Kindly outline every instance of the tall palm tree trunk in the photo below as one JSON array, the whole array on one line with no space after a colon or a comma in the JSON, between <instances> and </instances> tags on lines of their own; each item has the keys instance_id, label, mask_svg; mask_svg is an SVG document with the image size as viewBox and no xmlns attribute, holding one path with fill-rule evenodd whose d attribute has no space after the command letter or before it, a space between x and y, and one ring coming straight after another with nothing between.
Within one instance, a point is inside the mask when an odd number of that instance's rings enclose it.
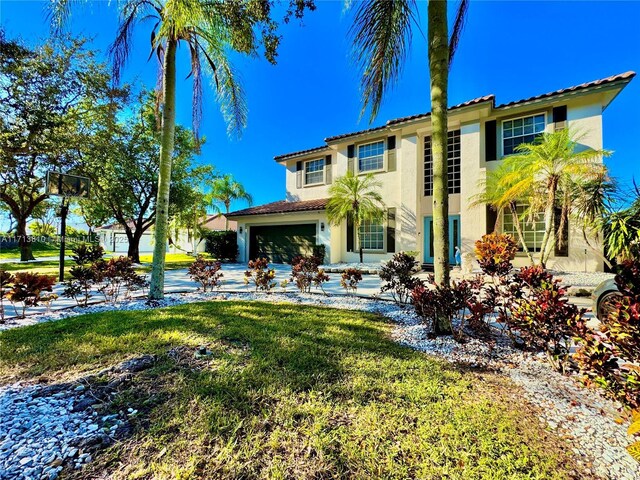
<instances>
[{"instance_id":1,"label":"tall palm tree trunk","mask_svg":"<svg viewBox=\"0 0 640 480\"><path fill-rule=\"evenodd\" d=\"M517 213L516 207L514 203L510 203L509 207L514 223L515 228L518 235L519 240L523 248L523 252L527 255L532 265L535 265L535 261L531 253L526 244L523 233Z\"/></svg>"},{"instance_id":2,"label":"tall palm tree trunk","mask_svg":"<svg viewBox=\"0 0 640 480\"><path fill-rule=\"evenodd\" d=\"M550 181L548 186L547 201L545 208L545 231L540 251L540 263L544 269L545 268L549 257L551 248L555 244L554 215L556 196L558 181L554 176Z\"/></svg>"},{"instance_id":3,"label":"tall palm tree trunk","mask_svg":"<svg viewBox=\"0 0 640 480\"><path fill-rule=\"evenodd\" d=\"M229 229L229 223L228 216L230 212L230 203L231 202L227 201L225 203L226 212L225 219L225 230L228 231Z\"/></svg>"},{"instance_id":4,"label":"tall palm tree trunk","mask_svg":"<svg viewBox=\"0 0 640 480\"><path fill-rule=\"evenodd\" d=\"M434 271L437 284L445 286L449 286L448 189L447 166L447 102L449 55L449 48L446 0L430 0L428 4L428 46L430 73L431 111L432 133L433 187ZM448 333L452 330L448 318L438 318L436 324L436 333Z\"/></svg>"},{"instance_id":5,"label":"tall palm tree trunk","mask_svg":"<svg viewBox=\"0 0 640 480\"><path fill-rule=\"evenodd\" d=\"M154 300L162 299L164 295L164 276L167 232L168 228L168 215L172 159L174 144L175 120L176 63L176 55L177 41L171 38L167 43L164 61L163 96L164 102L162 116L162 138L160 154L160 162L158 190L156 206L156 216L154 240L155 240L149 295L149 299Z\"/></svg>"}]
</instances>

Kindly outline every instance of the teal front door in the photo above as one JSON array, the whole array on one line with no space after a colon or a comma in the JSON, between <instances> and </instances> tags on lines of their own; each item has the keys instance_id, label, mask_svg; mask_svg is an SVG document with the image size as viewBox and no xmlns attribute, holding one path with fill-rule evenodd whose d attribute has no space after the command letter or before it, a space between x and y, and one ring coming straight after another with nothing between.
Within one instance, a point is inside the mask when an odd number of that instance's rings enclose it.
<instances>
[{"instance_id":1,"label":"teal front door","mask_svg":"<svg viewBox=\"0 0 640 480\"><path fill-rule=\"evenodd\" d=\"M461 246L460 215L449 215L449 262L451 265L455 265L455 248ZM424 251L424 263L429 264L433 264L434 258L433 233L433 219L430 215L424 218Z\"/></svg>"}]
</instances>

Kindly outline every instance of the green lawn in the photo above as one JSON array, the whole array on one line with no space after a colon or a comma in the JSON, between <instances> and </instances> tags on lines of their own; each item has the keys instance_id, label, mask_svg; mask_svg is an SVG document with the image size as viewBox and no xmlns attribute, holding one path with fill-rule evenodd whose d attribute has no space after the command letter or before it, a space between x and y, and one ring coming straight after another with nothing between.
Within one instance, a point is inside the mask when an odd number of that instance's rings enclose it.
<instances>
[{"instance_id":1,"label":"green lawn","mask_svg":"<svg viewBox=\"0 0 640 480\"><path fill-rule=\"evenodd\" d=\"M48 243L36 242L32 244L32 251L35 258L53 256L57 255L59 251L59 244L55 243ZM0 244L0 259L20 258L20 250L18 247L14 248L4 248L1 242Z\"/></svg>"},{"instance_id":2,"label":"green lawn","mask_svg":"<svg viewBox=\"0 0 640 480\"><path fill-rule=\"evenodd\" d=\"M14 273L22 271L26 271L35 272L48 275L58 275L59 271L59 260L46 260L48 261L31 262L27 263L23 262L13 262L0 264L0 269ZM76 264L71 260L65 260L65 272L68 272L71 267Z\"/></svg>"},{"instance_id":3,"label":"green lawn","mask_svg":"<svg viewBox=\"0 0 640 480\"><path fill-rule=\"evenodd\" d=\"M209 302L191 304L148 312L115 312L87 315L0 333L0 383L34 379L42 381L67 378L111 365L126 358L151 353L159 355L156 367L138 374L130 387L119 395L114 409L130 406L141 410L133 436L98 454L94 462L82 471L69 473L71 478L218 479L432 479L554 479L571 478L572 462L563 452L570 450L544 428L511 385L494 373L465 371L394 343L387 337L391 325L371 314L312 307L254 302ZM210 364L194 365L190 349L181 362L167 356L168 349L178 346L194 347L206 343L215 354Z\"/></svg>"},{"instance_id":4,"label":"green lawn","mask_svg":"<svg viewBox=\"0 0 640 480\"><path fill-rule=\"evenodd\" d=\"M193 256L182 253L167 253L165 259L165 269L169 270L173 270L187 268L193 263L195 259ZM150 254L146 255L140 255L140 262L143 264L151 264L153 255ZM146 265L142 267L142 271L150 271L151 269L150 265ZM203 253L203 256L208 259L212 258L209 254Z\"/></svg>"}]
</instances>

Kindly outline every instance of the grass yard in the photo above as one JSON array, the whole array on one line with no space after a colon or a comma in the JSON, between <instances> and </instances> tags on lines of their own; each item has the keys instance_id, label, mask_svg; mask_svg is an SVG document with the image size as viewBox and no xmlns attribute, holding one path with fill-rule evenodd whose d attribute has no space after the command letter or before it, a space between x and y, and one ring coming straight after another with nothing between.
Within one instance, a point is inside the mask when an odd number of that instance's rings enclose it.
<instances>
[{"instance_id":1,"label":"grass yard","mask_svg":"<svg viewBox=\"0 0 640 480\"><path fill-rule=\"evenodd\" d=\"M165 259L165 269L170 270L182 269L187 268L194 262L195 258L194 256L183 253L167 253ZM141 271L151 271L151 265L153 258L153 254L144 254L140 256L140 262L143 264L149 264L142 267ZM208 259L212 258L210 254L202 253L203 256Z\"/></svg>"},{"instance_id":2,"label":"grass yard","mask_svg":"<svg viewBox=\"0 0 640 480\"><path fill-rule=\"evenodd\" d=\"M131 437L102 452L85 470L67 473L71 478L218 479L346 479L550 479L571 478L572 464L561 441L543 428L533 412L506 381L491 372L464 371L393 342L387 337L391 326L377 315L315 307L255 302L204 302L151 311L101 313L0 332L0 382L5 383L20 379L59 380L115 364L123 359L150 353L158 355L156 366L136 375L134 382L116 399L115 410L131 406L141 411ZM167 355L172 347L194 347L206 343L215 354L209 363L195 364L190 348L181 361Z\"/></svg>"},{"instance_id":3,"label":"grass yard","mask_svg":"<svg viewBox=\"0 0 640 480\"><path fill-rule=\"evenodd\" d=\"M55 243L34 242L32 245L32 252L35 258L54 256L58 254L59 250L59 244ZM0 259L20 258L20 250L18 247L12 248L4 248L0 241Z\"/></svg>"},{"instance_id":4,"label":"grass yard","mask_svg":"<svg viewBox=\"0 0 640 480\"><path fill-rule=\"evenodd\" d=\"M48 260L44 261L32 262L27 263L23 262L18 262L0 263L0 269L13 273L24 271L34 272L42 274L58 276L59 271L59 260ZM65 272L68 273L69 269L76 264L71 260L65 260Z\"/></svg>"}]
</instances>

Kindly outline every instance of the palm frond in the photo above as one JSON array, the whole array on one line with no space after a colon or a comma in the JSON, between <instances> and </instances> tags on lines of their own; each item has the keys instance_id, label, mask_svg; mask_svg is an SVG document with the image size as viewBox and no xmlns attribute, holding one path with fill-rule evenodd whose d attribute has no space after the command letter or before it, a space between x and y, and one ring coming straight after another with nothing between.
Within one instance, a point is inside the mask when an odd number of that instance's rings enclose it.
<instances>
[{"instance_id":1,"label":"palm frond","mask_svg":"<svg viewBox=\"0 0 640 480\"><path fill-rule=\"evenodd\" d=\"M363 107L361 113L361 118L370 107L370 121L374 120L378 113L385 93L397 80L401 72L412 37L411 25L414 20L415 0L366 0L358 3L353 24L349 31L353 44L353 52L354 60L362 72L361 83Z\"/></svg>"},{"instance_id":2,"label":"palm frond","mask_svg":"<svg viewBox=\"0 0 640 480\"><path fill-rule=\"evenodd\" d=\"M469 0L460 0L457 10L453 28L449 42L449 68L451 68L454 56L458 47L468 12L469 4Z\"/></svg>"}]
</instances>

